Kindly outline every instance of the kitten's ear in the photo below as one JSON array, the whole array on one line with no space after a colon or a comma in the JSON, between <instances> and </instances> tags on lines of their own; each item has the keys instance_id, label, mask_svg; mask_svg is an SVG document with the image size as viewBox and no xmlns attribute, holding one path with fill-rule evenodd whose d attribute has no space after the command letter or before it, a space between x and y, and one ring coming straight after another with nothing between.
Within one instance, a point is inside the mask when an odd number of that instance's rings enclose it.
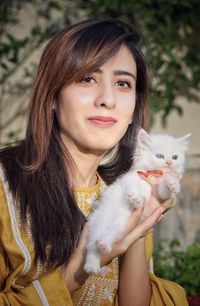
<instances>
[{"instance_id":1,"label":"kitten's ear","mask_svg":"<svg viewBox=\"0 0 200 306\"><path fill-rule=\"evenodd\" d=\"M178 142L181 146L183 150L187 150L189 147L189 143L192 135L193 134L189 133L184 136L178 139Z\"/></svg>"},{"instance_id":2,"label":"kitten's ear","mask_svg":"<svg viewBox=\"0 0 200 306\"><path fill-rule=\"evenodd\" d=\"M137 145L140 147L144 148L148 148L152 146L152 139L150 135L143 129L141 128L138 133L137 138Z\"/></svg>"}]
</instances>

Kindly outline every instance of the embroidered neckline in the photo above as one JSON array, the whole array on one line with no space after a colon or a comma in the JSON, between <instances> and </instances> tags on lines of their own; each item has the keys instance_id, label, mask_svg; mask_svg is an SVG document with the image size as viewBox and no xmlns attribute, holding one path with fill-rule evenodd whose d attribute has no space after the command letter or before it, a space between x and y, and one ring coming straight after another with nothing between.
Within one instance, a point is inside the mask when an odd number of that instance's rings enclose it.
<instances>
[{"instance_id":1,"label":"embroidered neckline","mask_svg":"<svg viewBox=\"0 0 200 306\"><path fill-rule=\"evenodd\" d=\"M85 216L87 218L89 214L93 211L93 204L105 190L106 186L104 182L101 177L97 173L97 181L95 185L87 187L79 187L74 189L74 195L78 206Z\"/></svg>"},{"instance_id":2,"label":"embroidered neckline","mask_svg":"<svg viewBox=\"0 0 200 306\"><path fill-rule=\"evenodd\" d=\"M97 179L96 184L91 186L85 187L75 187L74 190L75 194L77 192L93 192L97 190L99 190L100 186L102 180L99 174L97 173L96 172Z\"/></svg>"}]
</instances>

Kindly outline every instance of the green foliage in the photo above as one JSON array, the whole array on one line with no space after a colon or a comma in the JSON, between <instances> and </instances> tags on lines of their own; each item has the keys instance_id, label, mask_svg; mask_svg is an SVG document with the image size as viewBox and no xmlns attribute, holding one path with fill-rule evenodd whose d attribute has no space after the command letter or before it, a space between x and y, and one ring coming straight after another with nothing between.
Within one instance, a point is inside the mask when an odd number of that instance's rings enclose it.
<instances>
[{"instance_id":1,"label":"green foliage","mask_svg":"<svg viewBox=\"0 0 200 306\"><path fill-rule=\"evenodd\" d=\"M154 269L156 275L162 277L162 278L171 280L176 282L183 286L188 296L200 296L200 275L199 271L200 263L200 242L197 242L187 247L186 250L180 250L180 244L177 240L173 240L170 242L163 242L159 245L155 251L154 259L155 265Z\"/></svg>"},{"instance_id":2,"label":"green foliage","mask_svg":"<svg viewBox=\"0 0 200 306\"><path fill-rule=\"evenodd\" d=\"M1 28L0 35L1 40L0 45L0 67L2 71L0 79L0 84L4 84L7 80L32 54L39 46L56 32L60 27L60 20L56 20L52 21L52 15L54 10L61 10L61 8L57 2L58 1L51 1L49 0L45 2L40 0L34 1L29 0L13 1L9 1L3 0L0 6L0 24ZM19 37L15 34L15 31L12 32L12 26L17 25L20 29L20 14L21 10L33 10L36 6L35 13L35 21L29 31L24 31L24 37Z\"/></svg>"},{"instance_id":3,"label":"green foliage","mask_svg":"<svg viewBox=\"0 0 200 306\"><path fill-rule=\"evenodd\" d=\"M27 97L26 93L31 89L33 76L35 72L36 64L30 61L30 59L37 50L42 47L44 42L48 40L51 36L67 24L63 21L62 4L62 0L58 1L46 0L47 1L37 0L22 0L18 1L8 0L2 0L0 3L0 85L0 111L1 113L3 108L9 115L0 119L0 133L8 128L13 121L17 121L18 117L25 117L27 106ZM4 138L6 138L6 143L1 143L1 145L5 145L10 142L18 139L21 132L21 128L16 131L12 131L7 132L7 138L4 132ZM23 18L21 18L22 14L26 15L26 10L33 18L24 30ZM18 103L18 108L13 104ZM13 78L16 74L17 72L17 77Z\"/></svg>"},{"instance_id":4,"label":"green foliage","mask_svg":"<svg viewBox=\"0 0 200 306\"><path fill-rule=\"evenodd\" d=\"M199 92L200 86L200 38L199 34L200 30L200 4L199 0L186 0L182 1L174 0L169 1L157 0L144 0L140 1L120 0L83 0L81 2L84 8L88 10L89 16L93 18L102 17L124 18L134 25L140 30L142 37L142 45L146 47L145 51L152 71L151 76L152 87L151 104L151 109L153 113L162 112L163 125L166 123L166 119L171 111L175 111L182 116L182 106L177 104L176 98L182 96L186 97L190 101L200 102Z\"/></svg>"}]
</instances>

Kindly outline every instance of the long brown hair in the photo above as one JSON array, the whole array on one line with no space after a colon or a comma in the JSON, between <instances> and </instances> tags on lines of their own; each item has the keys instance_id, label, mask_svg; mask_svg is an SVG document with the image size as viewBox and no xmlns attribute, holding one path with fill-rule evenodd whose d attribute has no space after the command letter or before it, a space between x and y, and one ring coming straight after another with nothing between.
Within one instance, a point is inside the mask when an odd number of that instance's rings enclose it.
<instances>
[{"instance_id":1,"label":"long brown hair","mask_svg":"<svg viewBox=\"0 0 200 306\"><path fill-rule=\"evenodd\" d=\"M132 53L137 65L136 104L132 123L119 143L117 152L112 160L107 164L98 168L99 172L107 183L111 183L121 174L129 170L131 165L131 159L134 149L137 126L147 127L147 98L148 84L146 63L142 52L138 45L139 41L139 36L129 23L116 19L107 19L109 20L90 21L81 22L64 29L51 39L45 48L40 61L31 96L28 125L25 139L21 144L10 149L3 150L0 155L12 191L19 202L22 221L26 222L28 213L31 217L31 228L36 254L36 260L40 260L49 266L59 266L68 262L75 246L85 219L75 202L69 182L69 167L67 170L65 164L71 165L71 158L59 135L59 128L53 108L60 91L64 86L78 80L100 67L111 57L116 54L122 45L126 46ZM50 246L47 256L47 246Z\"/></svg>"}]
</instances>

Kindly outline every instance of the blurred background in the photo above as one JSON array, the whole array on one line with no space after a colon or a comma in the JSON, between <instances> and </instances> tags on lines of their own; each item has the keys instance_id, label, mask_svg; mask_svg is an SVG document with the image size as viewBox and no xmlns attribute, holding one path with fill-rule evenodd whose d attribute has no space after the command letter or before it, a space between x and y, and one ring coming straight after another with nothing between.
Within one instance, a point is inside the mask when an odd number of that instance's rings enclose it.
<instances>
[{"instance_id":1,"label":"blurred background","mask_svg":"<svg viewBox=\"0 0 200 306\"><path fill-rule=\"evenodd\" d=\"M182 190L178 197L176 208L166 214L165 218L155 231L156 244L167 239L169 242L166 252L176 257L184 252L191 253L184 263L185 267L193 261L192 271L188 281L195 283L200 296L200 280L194 279L194 272L200 265L200 121L200 4L199 0L173 0L169 1L161 0L140 1L126 0L63 0L52 1L48 0L0 0L0 146L2 147L23 138L26 125L27 107L33 77L43 49L49 38L61 29L72 23L90 18L94 19L104 17L122 18L130 22L137 28L141 35L141 45L147 58L150 69L151 89L150 99L151 131L155 133L168 133L178 137L190 132L192 136L190 148L187 155L186 170L182 183ZM161 261L161 254L164 248L160 248L158 255ZM164 273L161 266L159 273Z\"/></svg>"}]
</instances>

